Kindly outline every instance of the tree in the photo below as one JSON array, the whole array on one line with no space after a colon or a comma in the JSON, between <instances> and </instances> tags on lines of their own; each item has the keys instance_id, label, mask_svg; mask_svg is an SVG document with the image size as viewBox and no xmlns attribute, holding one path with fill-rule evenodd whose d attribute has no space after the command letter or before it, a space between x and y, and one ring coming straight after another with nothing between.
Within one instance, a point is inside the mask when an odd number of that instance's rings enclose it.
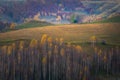
<instances>
[{"instance_id":1,"label":"tree","mask_svg":"<svg viewBox=\"0 0 120 80\"><path fill-rule=\"evenodd\" d=\"M74 23L78 23L77 16L74 14L73 14L70 19L71 22Z\"/></svg>"},{"instance_id":2,"label":"tree","mask_svg":"<svg viewBox=\"0 0 120 80\"><path fill-rule=\"evenodd\" d=\"M92 46L94 47L96 42L97 42L97 40L96 36L91 36L90 38Z\"/></svg>"},{"instance_id":3,"label":"tree","mask_svg":"<svg viewBox=\"0 0 120 80\"><path fill-rule=\"evenodd\" d=\"M16 27L15 23L11 23L10 25L10 29L15 29L15 25Z\"/></svg>"}]
</instances>

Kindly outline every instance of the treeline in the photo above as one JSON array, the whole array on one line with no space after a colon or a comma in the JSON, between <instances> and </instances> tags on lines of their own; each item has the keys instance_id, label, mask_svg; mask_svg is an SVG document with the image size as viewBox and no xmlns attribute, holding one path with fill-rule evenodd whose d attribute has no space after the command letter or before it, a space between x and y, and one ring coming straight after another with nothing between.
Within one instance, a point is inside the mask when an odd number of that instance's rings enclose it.
<instances>
[{"instance_id":1,"label":"treeline","mask_svg":"<svg viewBox=\"0 0 120 80\"><path fill-rule=\"evenodd\" d=\"M14 23L2 22L0 20L0 32L3 32L8 30L12 30L16 29L16 24Z\"/></svg>"},{"instance_id":2,"label":"treeline","mask_svg":"<svg viewBox=\"0 0 120 80\"><path fill-rule=\"evenodd\" d=\"M120 74L120 49L119 47L110 49L103 50L96 47L93 47L94 52L92 53L94 54L89 54L84 52L81 46L77 45L71 45L70 43L66 44L64 43L62 38L59 39L57 38L54 40L50 37L46 35L43 35L40 41L35 39L31 40L29 44L27 42L23 41L18 42L7 46L6 45L1 47L0 50L0 80L99 80L95 77L99 74L103 73L106 75L115 75Z\"/></svg>"}]
</instances>

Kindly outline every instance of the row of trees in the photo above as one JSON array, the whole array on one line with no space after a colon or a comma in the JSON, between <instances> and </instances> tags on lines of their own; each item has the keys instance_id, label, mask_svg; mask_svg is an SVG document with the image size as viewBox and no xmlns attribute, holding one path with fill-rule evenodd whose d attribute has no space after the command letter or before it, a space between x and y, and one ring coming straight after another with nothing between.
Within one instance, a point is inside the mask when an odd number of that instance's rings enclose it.
<instances>
[{"instance_id":1,"label":"row of trees","mask_svg":"<svg viewBox=\"0 0 120 80\"><path fill-rule=\"evenodd\" d=\"M120 68L119 70L120 64L120 54L119 48L116 48L108 50L109 49L103 50L99 49L95 47L94 48L94 53L90 55L87 54L90 52L86 53L84 52L81 46L77 45L71 45L70 43L66 44L64 43L62 38L53 40L52 38L47 36L48 35L43 35L41 40L32 39L28 45L25 41L21 41L18 43L14 43L10 45L6 46L6 45L1 47L0 50L0 80L94 80L97 74L101 73L102 72L108 75L113 74L119 74L120 72Z\"/></svg>"}]
</instances>

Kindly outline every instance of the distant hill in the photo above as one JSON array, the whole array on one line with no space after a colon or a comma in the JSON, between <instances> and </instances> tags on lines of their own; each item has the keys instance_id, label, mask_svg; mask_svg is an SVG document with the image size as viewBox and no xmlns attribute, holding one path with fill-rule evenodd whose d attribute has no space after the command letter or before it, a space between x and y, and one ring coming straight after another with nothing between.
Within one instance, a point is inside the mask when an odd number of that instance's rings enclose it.
<instances>
[{"instance_id":1,"label":"distant hill","mask_svg":"<svg viewBox=\"0 0 120 80\"><path fill-rule=\"evenodd\" d=\"M108 1L101 0L95 1L97 0L0 0L0 21L4 21L18 23L22 23L27 18L34 18L34 16L38 13L40 13L40 17L52 16L53 17L61 16L61 18L70 19L71 14L79 15L80 22L81 22L82 18L87 16L96 15L102 15L99 17L107 17L112 14L118 13L120 12L120 8L118 0L111 1L107 0ZM79 22L79 21L74 20L76 21L74 22ZM54 19L50 19L51 21ZM78 17L77 18L78 20Z\"/></svg>"},{"instance_id":2,"label":"distant hill","mask_svg":"<svg viewBox=\"0 0 120 80\"><path fill-rule=\"evenodd\" d=\"M31 21L29 22L23 23L16 26L17 29L29 28L36 27L40 27L54 25L52 24L47 22L41 21Z\"/></svg>"},{"instance_id":3,"label":"distant hill","mask_svg":"<svg viewBox=\"0 0 120 80\"><path fill-rule=\"evenodd\" d=\"M119 24L120 20L120 16L115 16L113 17L99 21L93 22L94 23L117 23L118 22Z\"/></svg>"}]
</instances>

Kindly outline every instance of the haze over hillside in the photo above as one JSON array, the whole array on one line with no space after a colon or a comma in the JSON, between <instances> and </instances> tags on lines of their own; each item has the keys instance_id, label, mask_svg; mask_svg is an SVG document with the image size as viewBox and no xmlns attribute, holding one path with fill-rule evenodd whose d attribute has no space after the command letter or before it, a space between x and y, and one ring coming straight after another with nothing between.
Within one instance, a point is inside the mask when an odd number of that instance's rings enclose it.
<instances>
[{"instance_id":1,"label":"haze over hillside","mask_svg":"<svg viewBox=\"0 0 120 80\"><path fill-rule=\"evenodd\" d=\"M60 23L66 24L70 24L68 23L74 22L75 19L78 23L85 22L92 22L92 21L105 19L112 16L120 14L120 1L118 0L105 0L107 1L101 0L98 1L94 0L60 0L3 0L1 1L0 2L0 21L5 21L21 23L25 21L26 19L28 20L35 19L49 22L53 23L62 24Z\"/></svg>"}]
</instances>

